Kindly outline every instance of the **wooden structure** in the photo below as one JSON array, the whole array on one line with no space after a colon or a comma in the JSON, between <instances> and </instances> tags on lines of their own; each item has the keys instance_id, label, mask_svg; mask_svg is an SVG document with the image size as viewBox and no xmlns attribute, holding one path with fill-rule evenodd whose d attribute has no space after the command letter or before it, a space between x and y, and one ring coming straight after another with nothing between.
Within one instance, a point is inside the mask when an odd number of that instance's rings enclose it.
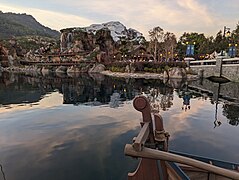
<instances>
[{"instance_id":1,"label":"wooden structure","mask_svg":"<svg viewBox=\"0 0 239 180\"><path fill-rule=\"evenodd\" d=\"M94 61L73 61L57 62L52 62L46 61L48 62L32 61L20 60L20 64L25 65L31 65L46 66L75 66L83 64L93 64L97 62Z\"/></svg>"},{"instance_id":2,"label":"wooden structure","mask_svg":"<svg viewBox=\"0 0 239 180\"><path fill-rule=\"evenodd\" d=\"M239 180L239 164L224 162L216 160L184 154L176 152L168 152L168 144L169 134L164 130L162 117L158 114L151 115L150 105L146 97L142 96L137 96L134 100L133 104L136 110L140 111L143 117L142 128L137 137L133 138L133 144L126 144L125 149L125 154L133 157L137 157L141 158L137 170L133 173L128 173L128 180L166 180L170 179L175 180L193 179L206 180L214 180L221 179L219 180L237 179ZM218 166L212 165L217 164Z\"/></svg>"},{"instance_id":3,"label":"wooden structure","mask_svg":"<svg viewBox=\"0 0 239 180\"><path fill-rule=\"evenodd\" d=\"M130 51L128 52L130 57L132 57L130 58L136 61L141 61L139 60L146 61L153 60L153 55L150 54L145 47L141 45L136 45L138 46L134 46L134 48Z\"/></svg>"},{"instance_id":4,"label":"wooden structure","mask_svg":"<svg viewBox=\"0 0 239 180\"><path fill-rule=\"evenodd\" d=\"M135 45L137 46L133 46L132 49L128 51L123 53L124 52L117 51L115 54L114 52L113 61L119 60L117 61L121 60L120 61L126 60L127 62L127 60L136 61L146 61L153 60L153 55L146 51L148 50L144 47L145 46L140 45Z\"/></svg>"}]
</instances>

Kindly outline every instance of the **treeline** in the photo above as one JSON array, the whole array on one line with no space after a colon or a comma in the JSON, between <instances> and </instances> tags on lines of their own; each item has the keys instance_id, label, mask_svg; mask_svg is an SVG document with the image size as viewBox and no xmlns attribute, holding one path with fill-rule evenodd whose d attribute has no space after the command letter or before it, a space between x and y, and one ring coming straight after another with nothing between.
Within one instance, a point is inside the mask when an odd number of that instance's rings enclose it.
<instances>
[{"instance_id":1,"label":"treeline","mask_svg":"<svg viewBox=\"0 0 239 180\"><path fill-rule=\"evenodd\" d=\"M216 51L218 54L222 50L228 51L230 46L234 46L238 52L239 38L239 22L234 30L230 30L225 27L217 33L215 37L211 36L207 37L202 33L196 33L194 32L190 33L186 32L182 35L181 35L177 41L175 34L170 32L166 32L160 27L156 27L150 30L149 33L150 40L147 45L149 51L154 55L154 59L158 61L164 59L173 59L177 58L181 59L185 57L186 49L188 44L194 45L194 57L197 59L201 59L208 58L208 55Z\"/></svg>"},{"instance_id":2,"label":"treeline","mask_svg":"<svg viewBox=\"0 0 239 180\"><path fill-rule=\"evenodd\" d=\"M4 13L0 11L0 39L8 39L13 37L14 35L15 37L22 36L27 36L32 35L50 37L59 39L60 33L57 31L44 26L37 22L35 18L30 15L24 14L8 13Z\"/></svg>"}]
</instances>

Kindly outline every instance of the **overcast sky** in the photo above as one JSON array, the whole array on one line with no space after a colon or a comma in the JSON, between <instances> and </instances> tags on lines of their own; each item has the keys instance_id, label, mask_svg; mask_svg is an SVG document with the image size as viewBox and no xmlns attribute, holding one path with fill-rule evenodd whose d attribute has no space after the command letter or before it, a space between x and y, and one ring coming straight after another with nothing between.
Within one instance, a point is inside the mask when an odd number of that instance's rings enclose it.
<instances>
[{"instance_id":1,"label":"overcast sky","mask_svg":"<svg viewBox=\"0 0 239 180\"><path fill-rule=\"evenodd\" d=\"M68 27L83 27L95 23L101 23L111 21L119 21L124 24L127 28L133 28L143 33L146 38L148 37L148 31L154 27L159 26L166 31L173 32L177 37L181 36L184 32L194 32L203 33L207 36L211 35L215 36L218 31L223 29L224 25L234 30L239 20L239 0L0 0L0 9L4 12L26 13L34 16L38 22L53 29L59 30Z\"/></svg>"}]
</instances>

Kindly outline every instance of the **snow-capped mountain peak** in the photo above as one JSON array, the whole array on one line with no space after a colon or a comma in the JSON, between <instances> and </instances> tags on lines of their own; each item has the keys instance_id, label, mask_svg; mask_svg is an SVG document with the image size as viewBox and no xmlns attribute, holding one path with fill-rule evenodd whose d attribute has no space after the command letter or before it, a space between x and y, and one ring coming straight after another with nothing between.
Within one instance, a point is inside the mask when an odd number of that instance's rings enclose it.
<instances>
[{"instance_id":1,"label":"snow-capped mountain peak","mask_svg":"<svg viewBox=\"0 0 239 180\"><path fill-rule=\"evenodd\" d=\"M112 37L115 42L119 41L121 37L125 37L129 39L130 40L138 39L139 37L143 37L143 34L139 32L138 31L131 28L127 29L123 24L118 21L110 21L110 22L99 24L93 24L87 27L83 28L85 30L90 33L96 34L95 33L99 30L100 30L104 28L110 30L111 34Z\"/></svg>"}]
</instances>

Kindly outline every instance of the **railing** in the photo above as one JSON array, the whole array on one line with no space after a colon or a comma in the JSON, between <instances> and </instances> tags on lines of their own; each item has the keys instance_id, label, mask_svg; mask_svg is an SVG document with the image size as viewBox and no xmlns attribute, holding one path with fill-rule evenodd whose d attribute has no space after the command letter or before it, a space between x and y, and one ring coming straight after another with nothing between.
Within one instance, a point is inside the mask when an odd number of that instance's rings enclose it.
<instances>
[{"instance_id":1,"label":"railing","mask_svg":"<svg viewBox=\"0 0 239 180\"><path fill-rule=\"evenodd\" d=\"M202 60L190 61L190 65L191 67L202 66L206 67L207 66L216 66L216 61L218 60L214 59L210 59L212 60ZM235 64L239 64L239 58L237 57L238 58L233 58L223 59L222 64L224 66L234 66Z\"/></svg>"},{"instance_id":2,"label":"railing","mask_svg":"<svg viewBox=\"0 0 239 180\"><path fill-rule=\"evenodd\" d=\"M223 59L223 60L222 64L228 66L232 65L239 64L239 58L232 58L228 59Z\"/></svg>"},{"instance_id":3,"label":"railing","mask_svg":"<svg viewBox=\"0 0 239 180\"><path fill-rule=\"evenodd\" d=\"M20 64L25 65L34 65L49 66L70 66L74 65L87 64L96 63L96 61L58 61L54 62L50 61L32 61L20 60Z\"/></svg>"},{"instance_id":4,"label":"railing","mask_svg":"<svg viewBox=\"0 0 239 180\"><path fill-rule=\"evenodd\" d=\"M191 67L194 66L215 66L216 64L216 59L211 59L213 60L202 60L190 61L190 65Z\"/></svg>"}]
</instances>

